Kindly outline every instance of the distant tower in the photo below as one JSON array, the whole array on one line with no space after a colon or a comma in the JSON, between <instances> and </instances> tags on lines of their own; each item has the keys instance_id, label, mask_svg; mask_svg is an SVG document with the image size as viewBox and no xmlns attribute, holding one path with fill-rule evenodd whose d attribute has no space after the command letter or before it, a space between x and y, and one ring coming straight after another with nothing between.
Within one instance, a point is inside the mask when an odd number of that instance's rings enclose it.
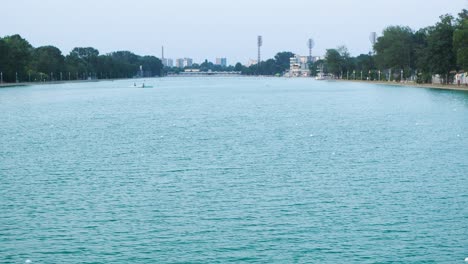
<instances>
[{"instance_id":1,"label":"distant tower","mask_svg":"<svg viewBox=\"0 0 468 264\"><path fill-rule=\"evenodd\" d=\"M308 61L311 62L312 62L312 50L315 44L313 39L311 38L310 38L307 43L307 45L309 49L309 56Z\"/></svg>"},{"instance_id":2,"label":"distant tower","mask_svg":"<svg viewBox=\"0 0 468 264\"><path fill-rule=\"evenodd\" d=\"M369 37L370 43L371 41L372 48L371 53L375 53L373 52L374 46L376 43L377 35L376 37L376 32L371 32Z\"/></svg>"},{"instance_id":3,"label":"distant tower","mask_svg":"<svg viewBox=\"0 0 468 264\"><path fill-rule=\"evenodd\" d=\"M257 43L258 49L258 53L257 68L259 68L261 60L261 47L263 44L262 36L258 36Z\"/></svg>"}]
</instances>

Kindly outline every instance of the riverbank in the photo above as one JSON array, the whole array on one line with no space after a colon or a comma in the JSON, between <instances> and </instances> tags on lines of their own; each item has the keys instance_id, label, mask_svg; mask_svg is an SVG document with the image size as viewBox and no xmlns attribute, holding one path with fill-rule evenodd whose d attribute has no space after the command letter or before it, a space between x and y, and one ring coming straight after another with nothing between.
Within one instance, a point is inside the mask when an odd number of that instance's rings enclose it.
<instances>
[{"instance_id":1,"label":"riverbank","mask_svg":"<svg viewBox=\"0 0 468 264\"><path fill-rule=\"evenodd\" d=\"M436 84L421 84L409 82L400 83L400 82L375 81L356 80L338 80L336 81L353 82L360 83L375 84L391 86L404 86L420 88L436 89L447 90L468 91L468 86L459 85L454 85L448 84L450 85Z\"/></svg>"},{"instance_id":2,"label":"riverbank","mask_svg":"<svg viewBox=\"0 0 468 264\"><path fill-rule=\"evenodd\" d=\"M4 83L0 84L0 88L15 87L22 87L34 85L41 85L58 84L77 83L96 82L104 81L108 81L125 80L125 79L98 79L94 80L67 80L61 81L41 82L30 82L10 83ZM131 79L132 78L127 78L127 79ZM146 78L149 79L151 78Z\"/></svg>"}]
</instances>

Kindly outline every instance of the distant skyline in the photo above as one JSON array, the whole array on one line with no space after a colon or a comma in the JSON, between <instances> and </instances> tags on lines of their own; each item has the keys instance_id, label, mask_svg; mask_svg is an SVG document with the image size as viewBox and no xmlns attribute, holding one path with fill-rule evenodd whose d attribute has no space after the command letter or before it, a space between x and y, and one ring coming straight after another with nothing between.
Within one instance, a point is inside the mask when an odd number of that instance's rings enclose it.
<instances>
[{"instance_id":1,"label":"distant skyline","mask_svg":"<svg viewBox=\"0 0 468 264\"><path fill-rule=\"evenodd\" d=\"M442 1L438 0L382 1L362 0L358 1L332 0L324 1L302 0L281 1L251 0L222 1L216 0L182 1L161 1L143 0L138 1L118 0L83 0L79 1L63 0L3 0L0 4L0 36L20 34L34 46L53 45L61 49L65 56L75 47L93 47L99 50L101 54L121 50L128 50L140 55L153 55L161 58L161 46L165 47L165 57L174 59L188 57L198 63L207 59L213 62L219 57L227 58L229 64L240 62L244 64L250 59L256 59L257 53L256 41L258 35L263 35L262 59L271 58L279 51L289 51L303 55L308 55L307 40L312 37L315 42L313 56L322 56L326 49L346 45L353 56L370 51L369 33L375 31L379 37L384 28L391 25L409 26L415 30L435 24L441 15L449 13L455 16L464 8L468 10L468 0L458 0Z\"/></svg>"}]
</instances>

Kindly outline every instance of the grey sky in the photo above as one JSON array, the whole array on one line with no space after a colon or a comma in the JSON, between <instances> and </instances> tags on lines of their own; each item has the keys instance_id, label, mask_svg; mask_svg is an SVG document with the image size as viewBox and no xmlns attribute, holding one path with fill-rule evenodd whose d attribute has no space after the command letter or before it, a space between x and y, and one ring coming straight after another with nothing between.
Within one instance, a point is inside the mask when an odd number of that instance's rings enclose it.
<instances>
[{"instance_id":1,"label":"grey sky","mask_svg":"<svg viewBox=\"0 0 468 264\"><path fill-rule=\"evenodd\" d=\"M307 55L306 41L311 36L315 41L314 55L323 55L326 48L333 48L339 45L346 45L353 56L370 51L368 36L372 30L379 34L387 25L407 25L415 29L434 24L440 15L448 13L455 15L468 6L468 0L393 0L389 1L373 0L328 0L324 1L308 0L269 1L265 0L202 0L194 1L180 0L176 1L142 0L138 1L122 0L83 0L79 1L61 0L1 0L0 5L0 36L19 33L35 46L50 44L59 47L65 55L74 47L93 46L103 53L120 50L129 50L141 55L155 55L160 57L161 44L165 46L165 55L170 58L191 57L197 62L206 59L212 61L217 57L227 57L230 65L238 61L245 63L250 58L256 58L256 35L262 35L264 39L263 58L273 57L277 51L290 51L301 54Z\"/></svg>"}]
</instances>

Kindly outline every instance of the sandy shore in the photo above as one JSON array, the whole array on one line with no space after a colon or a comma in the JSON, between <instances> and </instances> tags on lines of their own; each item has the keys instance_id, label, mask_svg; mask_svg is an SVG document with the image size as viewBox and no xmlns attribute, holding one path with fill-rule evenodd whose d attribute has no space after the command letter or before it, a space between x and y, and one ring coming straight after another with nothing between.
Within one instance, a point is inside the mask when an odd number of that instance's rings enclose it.
<instances>
[{"instance_id":1,"label":"sandy shore","mask_svg":"<svg viewBox=\"0 0 468 264\"><path fill-rule=\"evenodd\" d=\"M459 85L461 86L453 85L431 84L421 84L409 82L407 83L392 82L380 81L348 80L338 80L336 81L353 82L359 83L376 84L382 85L397 86L405 86L421 88L422 88L449 90L468 91L468 86Z\"/></svg>"}]
</instances>

